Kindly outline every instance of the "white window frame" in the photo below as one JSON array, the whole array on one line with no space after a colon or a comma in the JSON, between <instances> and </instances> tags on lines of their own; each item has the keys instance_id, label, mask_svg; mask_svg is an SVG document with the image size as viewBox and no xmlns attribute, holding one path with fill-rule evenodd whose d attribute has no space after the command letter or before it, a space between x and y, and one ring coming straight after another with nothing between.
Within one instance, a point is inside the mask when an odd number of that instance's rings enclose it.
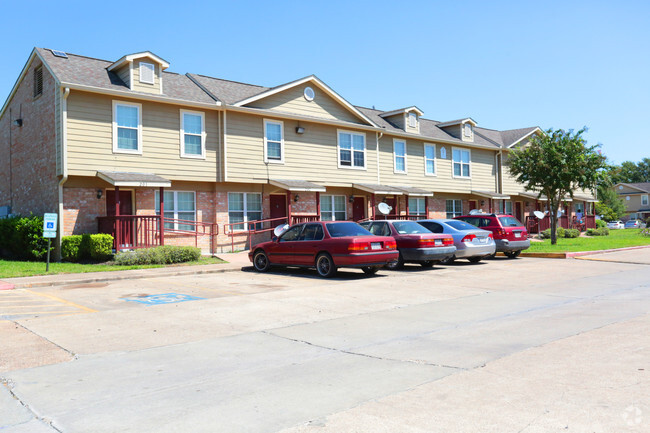
<instances>
[{"instance_id":1,"label":"white window frame","mask_svg":"<svg viewBox=\"0 0 650 433\"><path fill-rule=\"evenodd\" d=\"M228 211L228 224L234 224L231 226L233 232L244 232L249 231L248 229L249 225L247 224L249 221L248 217L247 200L247 196L250 194L259 195L261 207L260 208L260 219L264 219L264 205L262 193L256 192L240 192L234 191L227 193ZM243 194L243 214L244 221L237 223L232 223L230 220L230 200L229 198L231 194ZM235 229L234 227L240 224L244 224L244 229ZM236 212L240 212L238 209Z\"/></svg>"},{"instance_id":2,"label":"white window frame","mask_svg":"<svg viewBox=\"0 0 650 433\"><path fill-rule=\"evenodd\" d=\"M457 147L453 147L451 156L452 160L452 175L454 178L471 179L472 175L471 160L472 162L471 154L471 150ZM467 152L469 155L469 163L462 163L462 152ZM454 150L457 150L461 152L461 161L456 161L454 158ZM469 168L469 176L463 176L463 165L467 165ZM460 175L456 175L454 168L455 164L460 164Z\"/></svg>"},{"instance_id":3,"label":"white window frame","mask_svg":"<svg viewBox=\"0 0 650 433\"><path fill-rule=\"evenodd\" d=\"M173 204L174 202L174 207L173 211L167 207L167 202L165 202L165 207L164 212L173 212L174 216L173 217L174 220L178 220L178 215L179 211L177 205L178 201L178 193L192 193L193 197L194 207L193 214L194 212L194 222L197 223L197 210L196 191L164 191L164 193L173 193L174 197ZM156 214L160 216L160 191L156 190L154 199L158 206L155 209ZM174 221L174 225L173 230L178 230L179 223L176 221ZM195 224L195 231L198 226ZM190 211L180 211L187 213ZM155 199L157 196L158 200ZM180 223L182 225L185 223ZM187 231L189 230L181 229Z\"/></svg>"},{"instance_id":4,"label":"white window frame","mask_svg":"<svg viewBox=\"0 0 650 433\"><path fill-rule=\"evenodd\" d=\"M641 195L641 205L643 206L647 206L649 202L649 196L647 195Z\"/></svg>"},{"instance_id":5,"label":"white window frame","mask_svg":"<svg viewBox=\"0 0 650 433\"><path fill-rule=\"evenodd\" d=\"M417 128L418 126L418 118L417 113L412 112L408 112L410 113L407 113L408 125L411 128Z\"/></svg>"},{"instance_id":6,"label":"white window frame","mask_svg":"<svg viewBox=\"0 0 650 433\"><path fill-rule=\"evenodd\" d=\"M393 139L393 147L394 169L394 174L408 174L407 159L407 141L399 139ZM404 143L404 156L398 156L396 152L396 143ZM397 170L397 158L404 158L404 170Z\"/></svg>"},{"instance_id":7,"label":"white window frame","mask_svg":"<svg viewBox=\"0 0 650 433\"><path fill-rule=\"evenodd\" d=\"M112 131L113 153L137 154L142 155L143 151L142 134L142 104L114 100L112 103L113 107L112 114L113 114L112 123ZM121 128L117 123L117 107L119 106L137 107L138 111L138 123L137 132L138 148L133 150L127 149L118 149L118 128ZM123 128L134 129L129 127L121 127Z\"/></svg>"},{"instance_id":8,"label":"white window frame","mask_svg":"<svg viewBox=\"0 0 650 433\"><path fill-rule=\"evenodd\" d=\"M139 65L139 81L140 83L151 84L155 84L155 69L156 71L155 65L150 63L144 62L140 62ZM145 69L149 68L149 66L151 70L151 74L152 78L151 81L145 80L143 78L143 69Z\"/></svg>"},{"instance_id":9,"label":"white window frame","mask_svg":"<svg viewBox=\"0 0 650 433\"><path fill-rule=\"evenodd\" d=\"M196 111L184 110L180 110L180 122L181 126L180 131L180 156L183 158L206 159L206 142L205 119L205 113ZM201 117L201 155L190 154L185 153L185 141L184 120L184 114L196 115ZM192 135L196 136L196 134L192 134L188 133L188 135Z\"/></svg>"},{"instance_id":10,"label":"white window frame","mask_svg":"<svg viewBox=\"0 0 650 433\"><path fill-rule=\"evenodd\" d=\"M464 123L463 126L463 136L466 137L471 138L472 134L472 125L469 123Z\"/></svg>"},{"instance_id":11,"label":"white window frame","mask_svg":"<svg viewBox=\"0 0 650 433\"><path fill-rule=\"evenodd\" d=\"M455 216L459 216L463 215L462 210L463 205L462 204L462 200L460 199L446 199L445 204L446 219L447 218L454 218ZM452 216L446 215L450 212L447 212L447 202L450 202L449 201L453 202L452 208L453 208L452 212ZM460 209L456 209L456 202L460 202Z\"/></svg>"},{"instance_id":12,"label":"white window frame","mask_svg":"<svg viewBox=\"0 0 650 433\"><path fill-rule=\"evenodd\" d=\"M337 156L338 168L346 169L359 170L367 170L366 136L365 133L360 133L347 130L337 130ZM363 147L364 162L364 166L354 166L354 154L353 145L351 148L351 166L341 165L341 153L340 138L341 134L349 134L353 136L361 136L363 139L364 149Z\"/></svg>"},{"instance_id":13,"label":"white window frame","mask_svg":"<svg viewBox=\"0 0 650 433\"><path fill-rule=\"evenodd\" d=\"M409 197L408 200L407 204L408 208L408 214L411 215L423 216L427 216L426 197ZM415 200L417 204L416 207L416 211L418 212L413 212L410 206L410 202L411 200ZM420 208L420 204L422 205L422 209Z\"/></svg>"},{"instance_id":14,"label":"white window frame","mask_svg":"<svg viewBox=\"0 0 650 433\"><path fill-rule=\"evenodd\" d=\"M437 176L436 145L434 144L428 143L424 143L424 155L423 153L424 161L424 172L425 176ZM433 173L429 173L427 170L427 162L429 161L433 161L433 169L434 169ZM433 158L427 158L426 150L429 147L433 148Z\"/></svg>"},{"instance_id":15,"label":"white window frame","mask_svg":"<svg viewBox=\"0 0 650 433\"><path fill-rule=\"evenodd\" d=\"M347 221L347 203L346 196L342 195L320 195L320 199L321 201L320 205L321 209L321 221ZM337 211L335 208L335 197L343 197L344 209L345 216L343 220L336 220L335 217ZM331 206L332 210L330 211L332 215L333 220L325 220L322 218L323 214L322 207L322 202L327 196L331 201Z\"/></svg>"},{"instance_id":16,"label":"white window frame","mask_svg":"<svg viewBox=\"0 0 650 433\"><path fill-rule=\"evenodd\" d=\"M280 164L284 164L285 160L284 128L284 123L281 121L269 119L263 119L264 125L264 163ZM280 149L281 155L281 159L275 159L273 158L269 159L268 154L267 124L275 124L280 125L281 131Z\"/></svg>"}]
</instances>

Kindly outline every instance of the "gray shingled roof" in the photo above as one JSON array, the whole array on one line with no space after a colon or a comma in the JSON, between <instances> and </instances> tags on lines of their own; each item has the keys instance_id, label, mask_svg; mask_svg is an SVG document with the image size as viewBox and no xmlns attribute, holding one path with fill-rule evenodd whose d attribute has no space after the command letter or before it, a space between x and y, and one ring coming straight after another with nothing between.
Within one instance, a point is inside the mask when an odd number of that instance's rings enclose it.
<instances>
[{"instance_id":1,"label":"gray shingled roof","mask_svg":"<svg viewBox=\"0 0 650 433\"><path fill-rule=\"evenodd\" d=\"M226 104L233 104L239 101L264 92L271 88L231 81L209 77L207 76L187 73L187 75L200 84L207 91L219 100Z\"/></svg>"},{"instance_id":2,"label":"gray shingled roof","mask_svg":"<svg viewBox=\"0 0 650 433\"><path fill-rule=\"evenodd\" d=\"M639 189L644 191L650 193L650 182L646 182L642 183L623 183L624 185L628 185Z\"/></svg>"},{"instance_id":3,"label":"gray shingled roof","mask_svg":"<svg viewBox=\"0 0 650 433\"><path fill-rule=\"evenodd\" d=\"M115 62L68 54L68 59L54 56L49 49L35 48L48 64L60 82L95 87L110 90L128 91L137 94L152 95L147 93L131 91L125 83L113 72L108 72L107 68ZM175 99L184 100L189 102L214 103L213 99L191 81L188 77L174 73L163 72L163 96Z\"/></svg>"},{"instance_id":4,"label":"gray shingled roof","mask_svg":"<svg viewBox=\"0 0 650 433\"><path fill-rule=\"evenodd\" d=\"M518 141L518 140L535 130L538 127L527 127L529 128L524 128L508 130L502 131L500 132L503 140L503 144L507 147Z\"/></svg>"}]
</instances>

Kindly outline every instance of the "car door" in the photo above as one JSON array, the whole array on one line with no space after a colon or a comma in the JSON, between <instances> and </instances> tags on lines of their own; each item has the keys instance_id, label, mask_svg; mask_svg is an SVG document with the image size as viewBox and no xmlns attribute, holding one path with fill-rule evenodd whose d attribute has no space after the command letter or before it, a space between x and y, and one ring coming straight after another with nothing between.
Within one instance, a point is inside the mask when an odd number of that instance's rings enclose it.
<instances>
[{"instance_id":1,"label":"car door","mask_svg":"<svg viewBox=\"0 0 650 433\"><path fill-rule=\"evenodd\" d=\"M284 265L296 264L294 254L295 245L299 242L298 239L303 229L304 225L297 225L290 228L278 238L278 240L270 247L268 252L271 263L278 264L286 264Z\"/></svg>"},{"instance_id":2,"label":"car door","mask_svg":"<svg viewBox=\"0 0 650 433\"><path fill-rule=\"evenodd\" d=\"M322 242L324 235L322 225L317 223L309 223L311 224L306 224L297 241L293 242L293 254L295 263L300 265L311 266L315 264L316 254L322 250Z\"/></svg>"}]
</instances>

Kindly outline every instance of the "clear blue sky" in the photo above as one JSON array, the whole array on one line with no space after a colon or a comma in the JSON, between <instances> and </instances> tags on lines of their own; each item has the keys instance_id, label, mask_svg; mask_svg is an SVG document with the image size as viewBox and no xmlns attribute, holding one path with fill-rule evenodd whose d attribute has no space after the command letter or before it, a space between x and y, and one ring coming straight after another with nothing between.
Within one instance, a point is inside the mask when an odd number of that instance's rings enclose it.
<instances>
[{"instance_id":1,"label":"clear blue sky","mask_svg":"<svg viewBox=\"0 0 650 433\"><path fill-rule=\"evenodd\" d=\"M259 1L139 1L121 3L77 1L44 1L4 6L0 19L0 33L3 44L3 64L0 70L0 100L5 100L34 45L113 61L126 54L148 49L170 62L170 71L182 73L190 72L272 87L313 73L353 104L389 110L417 104L427 118L443 121L470 116L481 126L500 130L532 126L572 129L588 126L588 144L603 144L603 153L616 163L650 157L650 139L646 129L650 118L650 1L465 1L461 2L413 1Z\"/></svg>"}]
</instances>

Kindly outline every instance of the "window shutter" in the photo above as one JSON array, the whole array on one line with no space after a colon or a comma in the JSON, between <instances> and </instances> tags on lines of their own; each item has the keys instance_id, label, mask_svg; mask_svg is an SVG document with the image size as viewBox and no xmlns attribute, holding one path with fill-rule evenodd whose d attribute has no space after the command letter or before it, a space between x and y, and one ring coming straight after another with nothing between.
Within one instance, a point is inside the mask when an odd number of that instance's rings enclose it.
<instances>
[{"instance_id":1,"label":"window shutter","mask_svg":"<svg viewBox=\"0 0 650 433\"><path fill-rule=\"evenodd\" d=\"M154 84L154 65L146 63L140 63L140 82L151 84Z\"/></svg>"}]
</instances>

